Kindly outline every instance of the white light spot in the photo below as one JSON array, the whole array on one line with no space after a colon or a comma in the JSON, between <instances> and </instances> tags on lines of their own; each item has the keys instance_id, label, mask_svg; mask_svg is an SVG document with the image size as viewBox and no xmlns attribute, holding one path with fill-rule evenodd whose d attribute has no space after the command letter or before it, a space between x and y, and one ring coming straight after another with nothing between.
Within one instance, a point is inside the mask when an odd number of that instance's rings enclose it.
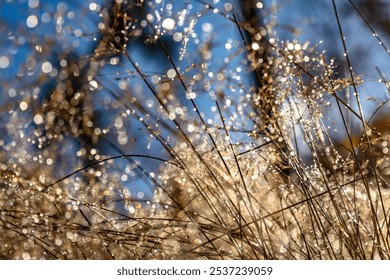
<instances>
[{"instance_id":1,"label":"white light spot","mask_svg":"<svg viewBox=\"0 0 390 280\"><path fill-rule=\"evenodd\" d=\"M203 23L202 26L202 30L205 32L211 32L213 29L213 25L207 22L205 23Z\"/></svg>"},{"instance_id":2,"label":"white light spot","mask_svg":"<svg viewBox=\"0 0 390 280\"><path fill-rule=\"evenodd\" d=\"M118 143L121 145L126 145L128 142L128 138L126 134L124 133L120 133L117 138Z\"/></svg>"},{"instance_id":3,"label":"white light spot","mask_svg":"<svg viewBox=\"0 0 390 280\"><path fill-rule=\"evenodd\" d=\"M96 90L98 88L98 84L95 80L91 80L89 83L89 86L90 90Z\"/></svg>"},{"instance_id":4,"label":"white light spot","mask_svg":"<svg viewBox=\"0 0 390 280\"><path fill-rule=\"evenodd\" d=\"M70 19L74 19L75 15L75 13L71 11L67 13L67 17Z\"/></svg>"},{"instance_id":5,"label":"white light spot","mask_svg":"<svg viewBox=\"0 0 390 280\"><path fill-rule=\"evenodd\" d=\"M22 255L23 260L30 260L30 254L27 252L23 252Z\"/></svg>"},{"instance_id":6,"label":"white light spot","mask_svg":"<svg viewBox=\"0 0 390 280\"><path fill-rule=\"evenodd\" d=\"M15 97L17 93L15 89L14 88L10 88L8 92L8 93L10 97Z\"/></svg>"},{"instance_id":7,"label":"white light spot","mask_svg":"<svg viewBox=\"0 0 390 280\"><path fill-rule=\"evenodd\" d=\"M89 8L91 11L95 11L97 8L97 4L93 2L89 4Z\"/></svg>"},{"instance_id":8,"label":"white light spot","mask_svg":"<svg viewBox=\"0 0 390 280\"><path fill-rule=\"evenodd\" d=\"M137 193L137 197L141 199L144 197L144 193L140 191L140 192Z\"/></svg>"},{"instance_id":9,"label":"white light spot","mask_svg":"<svg viewBox=\"0 0 390 280\"><path fill-rule=\"evenodd\" d=\"M166 31L170 31L173 30L175 25L175 21L174 20L170 18L167 18L163 20L162 25L163 29L168 30Z\"/></svg>"},{"instance_id":10,"label":"white light spot","mask_svg":"<svg viewBox=\"0 0 390 280\"><path fill-rule=\"evenodd\" d=\"M192 133L195 129L194 125L190 124L187 126L187 131L190 133Z\"/></svg>"},{"instance_id":11,"label":"white light spot","mask_svg":"<svg viewBox=\"0 0 390 280\"><path fill-rule=\"evenodd\" d=\"M60 61L61 68L62 67L66 67L68 63L67 64L67 60L63 59Z\"/></svg>"},{"instance_id":12,"label":"white light spot","mask_svg":"<svg viewBox=\"0 0 390 280\"><path fill-rule=\"evenodd\" d=\"M37 16L33 15L31 15L27 18L26 23L29 28L33 28L37 26L38 24L38 20Z\"/></svg>"},{"instance_id":13,"label":"white light spot","mask_svg":"<svg viewBox=\"0 0 390 280\"><path fill-rule=\"evenodd\" d=\"M38 124L42 124L43 120L43 118L40 114L36 114L34 117L34 120L35 124L40 125Z\"/></svg>"},{"instance_id":14,"label":"white light spot","mask_svg":"<svg viewBox=\"0 0 390 280\"><path fill-rule=\"evenodd\" d=\"M26 101L22 101L19 106L22 111L28 110L27 109L28 107L28 103Z\"/></svg>"},{"instance_id":15,"label":"white light spot","mask_svg":"<svg viewBox=\"0 0 390 280\"><path fill-rule=\"evenodd\" d=\"M74 35L77 37L81 37L82 35L82 31L80 29L76 29L74 32Z\"/></svg>"},{"instance_id":16,"label":"white light spot","mask_svg":"<svg viewBox=\"0 0 390 280\"><path fill-rule=\"evenodd\" d=\"M110 59L110 64L113 65L117 65L119 62L119 58L118 57L114 57Z\"/></svg>"},{"instance_id":17,"label":"white light spot","mask_svg":"<svg viewBox=\"0 0 390 280\"><path fill-rule=\"evenodd\" d=\"M175 32L173 36L174 41L179 42L182 40L183 36L181 32Z\"/></svg>"},{"instance_id":18,"label":"white light spot","mask_svg":"<svg viewBox=\"0 0 390 280\"><path fill-rule=\"evenodd\" d=\"M119 82L119 85L118 85L121 90L125 90L129 87L128 86L127 82L122 80L122 81Z\"/></svg>"},{"instance_id":19,"label":"white light spot","mask_svg":"<svg viewBox=\"0 0 390 280\"><path fill-rule=\"evenodd\" d=\"M259 45L257 42L253 42L251 46L253 50L256 50L254 51L258 50L260 46Z\"/></svg>"},{"instance_id":20,"label":"white light spot","mask_svg":"<svg viewBox=\"0 0 390 280\"><path fill-rule=\"evenodd\" d=\"M4 69L8 67L9 65L9 58L6 56L1 56L0 59L0 68Z\"/></svg>"},{"instance_id":21,"label":"white light spot","mask_svg":"<svg viewBox=\"0 0 390 280\"><path fill-rule=\"evenodd\" d=\"M135 209L132 205L131 207L129 207L128 211L130 211L128 212L132 214L135 213Z\"/></svg>"},{"instance_id":22,"label":"white light spot","mask_svg":"<svg viewBox=\"0 0 390 280\"><path fill-rule=\"evenodd\" d=\"M230 11L232 10L233 6L231 3L225 3L224 6L225 10L229 12Z\"/></svg>"},{"instance_id":23,"label":"white light spot","mask_svg":"<svg viewBox=\"0 0 390 280\"><path fill-rule=\"evenodd\" d=\"M50 73L52 70L52 64L48 61L47 61L43 63L41 68L44 73Z\"/></svg>"},{"instance_id":24,"label":"white light spot","mask_svg":"<svg viewBox=\"0 0 390 280\"><path fill-rule=\"evenodd\" d=\"M28 3L29 7L32 8L37 8L39 5L39 0L29 0Z\"/></svg>"},{"instance_id":25,"label":"white light spot","mask_svg":"<svg viewBox=\"0 0 390 280\"><path fill-rule=\"evenodd\" d=\"M196 94L195 92L187 92L186 94L186 98L189 99L195 99L197 95Z\"/></svg>"},{"instance_id":26,"label":"white light spot","mask_svg":"<svg viewBox=\"0 0 390 280\"><path fill-rule=\"evenodd\" d=\"M167 72L167 77L171 79L175 78L176 76L176 71L173 69L169 69Z\"/></svg>"}]
</instances>

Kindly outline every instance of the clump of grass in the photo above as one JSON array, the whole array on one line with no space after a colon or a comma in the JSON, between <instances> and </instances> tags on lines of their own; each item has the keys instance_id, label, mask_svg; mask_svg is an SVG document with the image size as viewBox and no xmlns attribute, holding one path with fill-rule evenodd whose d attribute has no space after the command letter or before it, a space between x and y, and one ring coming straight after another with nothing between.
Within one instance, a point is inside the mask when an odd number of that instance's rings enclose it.
<instances>
[{"instance_id":1,"label":"clump of grass","mask_svg":"<svg viewBox=\"0 0 390 280\"><path fill-rule=\"evenodd\" d=\"M248 2L241 13L236 3L165 3L161 1L110 1L88 9L101 15L95 35L83 32L71 21L66 29L56 26L59 54L54 60L50 51L43 46L47 38L36 37L28 38L35 46L25 70L36 87L4 85L10 94L2 113L9 124L2 127L6 135L1 152L0 195L0 256L6 259L333 259L389 259L389 183L390 173L388 121L368 116L360 100L369 76L353 73L347 40L339 39L345 54L347 70L344 76L337 72L341 63L307 42L278 40L273 20L261 22L252 19L263 5ZM68 48L62 30L72 30L79 37L93 42L90 53L77 58L78 52ZM155 59L167 66L160 72L152 71L137 53L137 47L150 55L161 52ZM377 106L374 117L387 106L389 89L385 74L378 68L381 88L387 98ZM214 28L225 28L235 35L225 41L215 34L209 21L214 18L223 19ZM332 1L336 31L340 38L345 38L338 8ZM350 1L367 28L377 34L354 3ZM65 15L68 9L63 5L57 8L57 19ZM379 35L374 37L386 51L386 59L389 52ZM160 11L155 19L148 10ZM43 61L41 70L36 68L37 61ZM54 70L47 70L49 60ZM334 133L335 126L342 137ZM348 100L350 90L355 94ZM352 129L359 126L359 134ZM16 99L18 106L10 104Z\"/></svg>"}]
</instances>

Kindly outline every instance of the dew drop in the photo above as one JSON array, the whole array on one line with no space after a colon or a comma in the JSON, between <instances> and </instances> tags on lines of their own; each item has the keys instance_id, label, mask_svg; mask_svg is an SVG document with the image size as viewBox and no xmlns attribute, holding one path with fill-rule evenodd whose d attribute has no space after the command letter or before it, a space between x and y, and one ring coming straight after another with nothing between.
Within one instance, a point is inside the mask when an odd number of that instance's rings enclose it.
<instances>
[{"instance_id":1,"label":"dew drop","mask_svg":"<svg viewBox=\"0 0 390 280\"><path fill-rule=\"evenodd\" d=\"M8 67L10 62L8 57L6 56L1 56L0 59L0 68L4 69Z\"/></svg>"},{"instance_id":2,"label":"dew drop","mask_svg":"<svg viewBox=\"0 0 390 280\"><path fill-rule=\"evenodd\" d=\"M28 106L28 103L26 101L22 101L19 105L20 109L23 111L27 110Z\"/></svg>"},{"instance_id":3,"label":"dew drop","mask_svg":"<svg viewBox=\"0 0 390 280\"><path fill-rule=\"evenodd\" d=\"M162 25L163 29L168 30L166 31L170 31L174 29L175 25L175 21L171 18L167 18L163 20Z\"/></svg>"},{"instance_id":4,"label":"dew drop","mask_svg":"<svg viewBox=\"0 0 390 280\"><path fill-rule=\"evenodd\" d=\"M22 255L23 260L30 260L30 258L31 258L29 253L27 252L23 252Z\"/></svg>"},{"instance_id":5,"label":"dew drop","mask_svg":"<svg viewBox=\"0 0 390 280\"><path fill-rule=\"evenodd\" d=\"M253 42L251 45L252 49L256 51L257 50L260 48L259 44L257 42Z\"/></svg>"},{"instance_id":6,"label":"dew drop","mask_svg":"<svg viewBox=\"0 0 390 280\"><path fill-rule=\"evenodd\" d=\"M199 245L203 243L201 239L197 238L194 240L194 244Z\"/></svg>"},{"instance_id":7,"label":"dew drop","mask_svg":"<svg viewBox=\"0 0 390 280\"><path fill-rule=\"evenodd\" d=\"M171 79L175 78L176 74L176 71L173 69L169 69L167 72L167 77Z\"/></svg>"},{"instance_id":8,"label":"dew drop","mask_svg":"<svg viewBox=\"0 0 390 280\"><path fill-rule=\"evenodd\" d=\"M27 18L26 23L29 28L33 28L37 26L38 24L38 20L37 16L33 15L31 15Z\"/></svg>"},{"instance_id":9,"label":"dew drop","mask_svg":"<svg viewBox=\"0 0 390 280\"><path fill-rule=\"evenodd\" d=\"M224 6L225 10L228 12L232 10L233 9L233 5L230 3L225 3Z\"/></svg>"},{"instance_id":10,"label":"dew drop","mask_svg":"<svg viewBox=\"0 0 390 280\"><path fill-rule=\"evenodd\" d=\"M47 61L43 63L41 67L42 71L42 72L46 73L46 74L51 72L53 68L52 69L52 64L48 61Z\"/></svg>"},{"instance_id":11,"label":"dew drop","mask_svg":"<svg viewBox=\"0 0 390 280\"><path fill-rule=\"evenodd\" d=\"M124 133L120 133L117 138L118 143L121 145L126 145L128 142L128 138L126 134Z\"/></svg>"},{"instance_id":12,"label":"dew drop","mask_svg":"<svg viewBox=\"0 0 390 280\"><path fill-rule=\"evenodd\" d=\"M93 2L89 4L89 8L92 12L93 11L97 10L98 7L96 3Z\"/></svg>"},{"instance_id":13,"label":"dew drop","mask_svg":"<svg viewBox=\"0 0 390 280\"><path fill-rule=\"evenodd\" d=\"M62 240L61 240L57 238L55 241L55 243L57 246L61 246L62 244Z\"/></svg>"},{"instance_id":14,"label":"dew drop","mask_svg":"<svg viewBox=\"0 0 390 280\"><path fill-rule=\"evenodd\" d=\"M95 80L91 80L89 83L89 89L92 90L96 90L98 88L98 84Z\"/></svg>"},{"instance_id":15,"label":"dew drop","mask_svg":"<svg viewBox=\"0 0 390 280\"><path fill-rule=\"evenodd\" d=\"M42 124L43 120L43 118L40 114L36 114L34 117L34 120L35 124L40 125L38 124Z\"/></svg>"},{"instance_id":16,"label":"dew drop","mask_svg":"<svg viewBox=\"0 0 390 280\"><path fill-rule=\"evenodd\" d=\"M39 5L39 0L29 0L28 3L29 7L32 8L37 8Z\"/></svg>"},{"instance_id":17,"label":"dew drop","mask_svg":"<svg viewBox=\"0 0 390 280\"><path fill-rule=\"evenodd\" d=\"M137 197L140 199L144 198L144 193L140 191L140 192L137 193Z\"/></svg>"}]
</instances>

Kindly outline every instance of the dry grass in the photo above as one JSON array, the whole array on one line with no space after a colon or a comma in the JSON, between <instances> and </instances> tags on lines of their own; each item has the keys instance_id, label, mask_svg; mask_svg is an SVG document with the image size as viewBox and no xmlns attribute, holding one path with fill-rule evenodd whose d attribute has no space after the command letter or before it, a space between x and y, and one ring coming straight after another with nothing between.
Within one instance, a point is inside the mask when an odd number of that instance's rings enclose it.
<instances>
[{"instance_id":1,"label":"dry grass","mask_svg":"<svg viewBox=\"0 0 390 280\"><path fill-rule=\"evenodd\" d=\"M336 71L338 64L307 42L278 40L272 29L275 23L255 24L241 21L238 8L224 5L217 12L212 4L198 3L190 9L185 2L171 8L165 3L126 1L120 4L112 1L95 10L102 14L91 54L77 58L66 44L67 36L56 35L55 40L26 34L29 44L35 46L29 54L30 63L20 70L35 86L19 82L18 76L9 83L4 81L1 130L5 136L2 141L0 179L0 256L4 259L389 259L390 162L389 158L390 132L386 115L378 116L388 106L389 82L380 70L378 84L387 98L377 105L374 118L367 117L361 96L370 77L353 72L347 40L342 40L348 72L344 76ZM167 70L163 73L151 72L149 66L138 61L135 50L140 41L151 58L154 52L161 53ZM221 53L217 31L204 24L201 32L196 26L213 18L224 18L222 26L235 35ZM157 11L159 7L168 14L147 24L148 4ZM336 31L340 38L344 37L343 23L337 7L333 4ZM49 60L53 62L54 73L31 65ZM386 60L389 52L379 35L374 37L384 49ZM177 56L170 55L174 44L180 46ZM179 25L171 26L163 18L173 18ZM67 9L57 10L56 18L66 15ZM83 40L89 41L91 35L83 32ZM367 29L374 30L361 14ZM52 54L53 43L60 53ZM69 30L80 30L70 23Z\"/></svg>"}]
</instances>

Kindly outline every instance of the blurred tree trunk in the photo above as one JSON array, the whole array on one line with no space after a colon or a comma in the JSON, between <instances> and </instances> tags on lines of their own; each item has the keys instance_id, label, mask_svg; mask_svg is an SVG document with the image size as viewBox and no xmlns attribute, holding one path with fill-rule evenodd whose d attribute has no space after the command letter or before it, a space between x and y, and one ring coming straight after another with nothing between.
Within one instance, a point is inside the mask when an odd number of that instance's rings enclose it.
<instances>
[{"instance_id":1,"label":"blurred tree trunk","mask_svg":"<svg viewBox=\"0 0 390 280\"><path fill-rule=\"evenodd\" d=\"M288 159L286 157L288 149L286 142L277 141L282 135L277 120L280 113L278 106L275 102L276 100L276 94L274 91L277 72L272 67L273 55L272 50L270 45L263 42L269 35L269 31L263 19L266 17L261 14L264 8L260 6L262 3L255 0L243 0L241 4L245 34L247 40L247 44L249 60L252 62L251 69L252 69L254 102L253 101L254 110L260 123L256 125L260 128L258 132L262 136L269 138L273 143L273 145L276 150L277 159L274 163L274 167L285 175L289 175L290 171L289 164L287 164Z\"/></svg>"}]
</instances>

